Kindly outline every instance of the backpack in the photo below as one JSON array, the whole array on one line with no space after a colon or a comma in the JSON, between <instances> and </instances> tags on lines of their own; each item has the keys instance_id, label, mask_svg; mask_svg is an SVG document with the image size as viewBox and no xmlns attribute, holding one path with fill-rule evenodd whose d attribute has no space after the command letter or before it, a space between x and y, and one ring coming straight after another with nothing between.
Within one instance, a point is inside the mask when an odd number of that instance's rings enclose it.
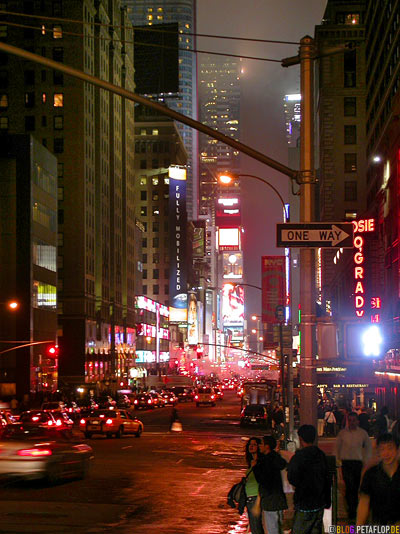
<instances>
[{"instance_id":1,"label":"backpack","mask_svg":"<svg viewBox=\"0 0 400 534\"><path fill-rule=\"evenodd\" d=\"M227 503L230 507L235 508L238 504L238 510L240 515L242 515L244 511L247 497L245 488L246 484L247 477L243 477L239 483L234 484L228 493L227 498Z\"/></svg>"}]
</instances>

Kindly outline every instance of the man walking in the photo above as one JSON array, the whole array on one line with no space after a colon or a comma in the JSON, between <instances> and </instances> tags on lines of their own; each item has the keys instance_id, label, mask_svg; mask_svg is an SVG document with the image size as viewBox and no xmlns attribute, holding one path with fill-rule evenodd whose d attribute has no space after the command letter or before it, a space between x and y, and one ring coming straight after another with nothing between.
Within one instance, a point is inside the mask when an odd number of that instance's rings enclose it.
<instances>
[{"instance_id":1,"label":"man walking","mask_svg":"<svg viewBox=\"0 0 400 534\"><path fill-rule=\"evenodd\" d=\"M331 503L331 479L328 468L327 460L323 451L313 444L316 436L316 430L314 426L310 425L302 425L298 431L301 449L297 451L290 461L288 467L288 481L295 487L294 500L295 513L292 534L321 534L323 526L323 516L324 508L328 508Z\"/></svg>"},{"instance_id":2,"label":"man walking","mask_svg":"<svg viewBox=\"0 0 400 534\"><path fill-rule=\"evenodd\" d=\"M347 505L348 516L350 520L355 520L358 502L358 493L363 465L368 461L372 453L371 441L366 431L358 427L358 416L355 412L351 412L348 416L348 427L341 430L337 436L336 445L336 453L338 464L341 468L342 475L345 485L345 497Z\"/></svg>"},{"instance_id":3,"label":"man walking","mask_svg":"<svg viewBox=\"0 0 400 534\"><path fill-rule=\"evenodd\" d=\"M264 521L268 534L282 534L282 516L283 510L287 509L287 504L286 497L283 490L281 472L285 468L288 463L275 451L277 443L273 436L268 435L263 438L260 448L261 455L260 460L253 469L256 479L259 484L261 500L261 507Z\"/></svg>"},{"instance_id":4,"label":"man walking","mask_svg":"<svg viewBox=\"0 0 400 534\"><path fill-rule=\"evenodd\" d=\"M373 525L392 525L400 523L400 475L398 451L398 443L396 437L389 433L378 435L377 442L377 447L380 463L372 467L365 472L361 485L360 492L360 499L357 512L357 525L365 525L371 512Z\"/></svg>"}]
</instances>

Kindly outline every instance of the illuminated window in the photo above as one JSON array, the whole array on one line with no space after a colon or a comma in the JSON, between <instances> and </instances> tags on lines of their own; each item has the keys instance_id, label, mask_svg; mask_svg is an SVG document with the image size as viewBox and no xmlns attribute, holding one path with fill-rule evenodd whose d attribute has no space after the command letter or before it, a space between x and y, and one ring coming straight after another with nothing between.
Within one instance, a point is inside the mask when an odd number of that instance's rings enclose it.
<instances>
[{"instance_id":1,"label":"illuminated window","mask_svg":"<svg viewBox=\"0 0 400 534\"><path fill-rule=\"evenodd\" d=\"M56 287L52 285L43 283L38 281L33 281L32 302L32 306L36 308L55 309L57 308Z\"/></svg>"},{"instance_id":2,"label":"illuminated window","mask_svg":"<svg viewBox=\"0 0 400 534\"><path fill-rule=\"evenodd\" d=\"M168 185L169 183L169 178L164 178L164 184Z\"/></svg>"},{"instance_id":3,"label":"illuminated window","mask_svg":"<svg viewBox=\"0 0 400 534\"><path fill-rule=\"evenodd\" d=\"M62 26L58 25L54 25L56 26L53 26L53 38L56 39L60 39L63 37Z\"/></svg>"},{"instance_id":4,"label":"illuminated window","mask_svg":"<svg viewBox=\"0 0 400 534\"><path fill-rule=\"evenodd\" d=\"M145 128L142 128L140 131L140 135L147 135L147 132Z\"/></svg>"},{"instance_id":5,"label":"illuminated window","mask_svg":"<svg viewBox=\"0 0 400 534\"><path fill-rule=\"evenodd\" d=\"M46 93L42 93L42 102L43 104L46 103L46 97L47 99Z\"/></svg>"},{"instance_id":6,"label":"illuminated window","mask_svg":"<svg viewBox=\"0 0 400 534\"><path fill-rule=\"evenodd\" d=\"M159 178L157 177L153 177L152 180L152 184L154 185L158 185L159 183Z\"/></svg>"},{"instance_id":7,"label":"illuminated window","mask_svg":"<svg viewBox=\"0 0 400 534\"><path fill-rule=\"evenodd\" d=\"M154 15L150 14L148 16L147 14L147 18L149 21L153 20L153 16Z\"/></svg>"},{"instance_id":8,"label":"illuminated window","mask_svg":"<svg viewBox=\"0 0 400 534\"><path fill-rule=\"evenodd\" d=\"M41 27L41 31L42 35L45 35L46 34L46 30L45 25L42 25Z\"/></svg>"},{"instance_id":9,"label":"illuminated window","mask_svg":"<svg viewBox=\"0 0 400 534\"><path fill-rule=\"evenodd\" d=\"M0 130L3 130L8 129L9 125L9 121L8 117L0 117Z\"/></svg>"},{"instance_id":10,"label":"illuminated window","mask_svg":"<svg viewBox=\"0 0 400 534\"><path fill-rule=\"evenodd\" d=\"M0 108L7 108L8 106L8 95L6 94L0 94Z\"/></svg>"},{"instance_id":11,"label":"illuminated window","mask_svg":"<svg viewBox=\"0 0 400 534\"><path fill-rule=\"evenodd\" d=\"M140 185L146 185L147 183L147 177L145 176L141 176L140 179Z\"/></svg>"},{"instance_id":12,"label":"illuminated window","mask_svg":"<svg viewBox=\"0 0 400 534\"><path fill-rule=\"evenodd\" d=\"M34 264L49 270L56 273L56 248L54 245L50 245L40 240L35 240L33 244L32 252L33 258L32 260Z\"/></svg>"},{"instance_id":13,"label":"illuminated window","mask_svg":"<svg viewBox=\"0 0 400 534\"><path fill-rule=\"evenodd\" d=\"M353 220L357 218L357 212L355 211L345 211L345 219L349 220Z\"/></svg>"},{"instance_id":14,"label":"illuminated window","mask_svg":"<svg viewBox=\"0 0 400 534\"><path fill-rule=\"evenodd\" d=\"M163 8L162 7L158 7L157 10L159 12L163 12Z\"/></svg>"},{"instance_id":15,"label":"illuminated window","mask_svg":"<svg viewBox=\"0 0 400 534\"><path fill-rule=\"evenodd\" d=\"M145 206L141 206L140 211L140 215L143 216L147 216L147 207Z\"/></svg>"},{"instance_id":16,"label":"illuminated window","mask_svg":"<svg viewBox=\"0 0 400 534\"><path fill-rule=\"evenodd\" d=\"M356 172L357 170L357 153L345 153L344 156L344 170L346 173L351 172Z\"/></svg>"},{"instance_id":17,"label":"illuminated window","mask_svg":"<svg viewBox=\"0 0 400 534\"><path fill-rule=\"evenodd\" d=\"M63 93L55 93L54 96L54 101L53 106L56 107L63 107Z\"/></svg>"},{"instance_id":18,"label":"illuminated window","mask_svg":"<svg viewBox=\"0 0 400 534\"><path fill-rule=\"evenodd\" d=\"M159 134L159 130L157 129L152 129L152 135L157 135Z\"/></svg>"}]
</instances>

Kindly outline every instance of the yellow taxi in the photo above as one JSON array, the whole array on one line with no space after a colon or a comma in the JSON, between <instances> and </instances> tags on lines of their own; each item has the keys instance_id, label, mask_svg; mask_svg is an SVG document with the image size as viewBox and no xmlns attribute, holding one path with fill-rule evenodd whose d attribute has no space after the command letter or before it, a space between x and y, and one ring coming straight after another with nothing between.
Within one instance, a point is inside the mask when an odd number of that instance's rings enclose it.
<instances>
[{"instance_id":1,"label":"yellow taxi","mask_svg":"<svg viewBox=\"0 0 400 534\"><path fill-rule=\"evenodd\" d=\"M113 409L99 409L90 413L88 417L81 418L79 424L80 429L84 434L86 438L90 439L95 434L107 435L105 437L111 438L114 434L117 439L118 438L125 434L133 434L139 438L144 428L143 423L129 412L125 410Z\"/></svg>"}]
</instances>

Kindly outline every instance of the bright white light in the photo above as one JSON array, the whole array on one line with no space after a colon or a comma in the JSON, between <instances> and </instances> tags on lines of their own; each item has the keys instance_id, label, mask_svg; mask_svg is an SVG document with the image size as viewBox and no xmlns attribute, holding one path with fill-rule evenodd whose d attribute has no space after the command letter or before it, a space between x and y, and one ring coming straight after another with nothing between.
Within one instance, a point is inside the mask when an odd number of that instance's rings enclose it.
<instances>
[{"instance_id":1,"label":"bright white light","mask_svg":"<svg viewBox=\"0 0 400 534\"><path fill-rule=\"evenodd\" d=\"M242 368L245 366L246 362L241 360L238 361L238 366Z\"/></svg>"},{"instance_id":2,"label":"bright white light","mask_svg":"<svg viewBox=\"0 0 400 534\"><path fill-rule=\"evenodd\" d=\"M363 333L362 337L363 347L363 351L365 356L379 356L381 353L381 345L383 341L379 327L375 325L368 327L368 329Z\"/></svg>"},{"instance_id":3,"label":"bright white light","mask_svg":"<svg viewBox=\"0 0 400 534\"><path fill-rule=\"evenodd\" d=\"M297 101L301 100L301 94L288 94L290 95L285 95L285 100L288 101Z\"/></svg>"},{"instance_id":4,"label":"bright white light","mask_svg":"<svg viewBox=\"0 0 400 534\"><path fill-rule=\"evenodd\" d=\"M377 163L381 162L381 157L377 155L373 157L373 162Z\"/></svg>"}]
</instances>

